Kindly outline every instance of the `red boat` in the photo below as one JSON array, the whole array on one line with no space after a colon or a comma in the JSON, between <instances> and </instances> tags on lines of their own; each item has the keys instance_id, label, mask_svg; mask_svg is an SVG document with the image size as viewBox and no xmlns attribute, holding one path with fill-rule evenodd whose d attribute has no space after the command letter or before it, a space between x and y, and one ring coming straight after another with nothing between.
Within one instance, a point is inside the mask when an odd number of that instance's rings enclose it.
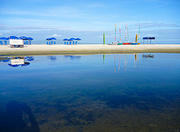
<instances>
[{"instance_id":1,"label":"red boat","mask_svg":"<svg viewBox=\"0 0 180 132\"><path fill-rule=\"evenodd\" d=\"M123 45L131 45L131 43L123 43Z\"/></svg>"}]
</instances>

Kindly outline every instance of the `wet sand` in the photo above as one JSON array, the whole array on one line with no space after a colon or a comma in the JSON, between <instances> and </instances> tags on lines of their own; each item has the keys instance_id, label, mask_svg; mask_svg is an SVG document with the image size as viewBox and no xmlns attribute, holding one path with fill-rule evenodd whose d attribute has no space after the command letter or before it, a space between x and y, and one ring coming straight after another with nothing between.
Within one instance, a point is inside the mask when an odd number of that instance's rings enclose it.
<instances>
[{"instance_id":1,"label":"wet sand","mask_svg":"<svg viewBox=\"0 0 180 132\"><path fill-rule=\"evenodd\" d=\"M10 48L10 46L0 46L0 55L39 55L58 54L104 54L125 53L180 53L180 44L155 44L149 45L151 44L135 45L111 45L95 44L91 45L86 44L80 45L57 45L59 44L53 45L41 45L36 44L36 45L27 45L23 48Z\"/></svg>"}]
</instances>

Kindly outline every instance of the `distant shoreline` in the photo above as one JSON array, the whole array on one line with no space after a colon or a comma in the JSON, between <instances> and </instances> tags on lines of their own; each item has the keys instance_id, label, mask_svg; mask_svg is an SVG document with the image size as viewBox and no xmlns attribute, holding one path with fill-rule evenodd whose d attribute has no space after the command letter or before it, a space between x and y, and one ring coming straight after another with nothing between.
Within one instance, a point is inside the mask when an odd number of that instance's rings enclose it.
<instances>
[{"instance_id":1,"label":"distant shoreline","mask_svg":"<svg viewBox=\"0 0 180 132\"><path fill-rule=\"evenodd\" d=\"M125 53L180 53L180 44L153 44L133 45L109 45L97 44L89 45L91 44L72 45L64 45L60 44L52 45L46 45L39 44L35 45L27 45L23 48L11 48L8 46L1 45L0 48L0 55L7 55L5 56L12 55L44 55L63 54L106 54Z\"/></svg>"}]
</instances>

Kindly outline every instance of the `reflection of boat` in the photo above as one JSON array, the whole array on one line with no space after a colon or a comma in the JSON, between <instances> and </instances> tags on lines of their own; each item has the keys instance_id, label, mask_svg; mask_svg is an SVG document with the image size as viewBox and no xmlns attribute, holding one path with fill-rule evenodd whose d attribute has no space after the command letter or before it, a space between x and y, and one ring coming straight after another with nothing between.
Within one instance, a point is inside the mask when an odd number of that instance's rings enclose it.
<instances>
[{"instance_id":1,"label":"reflection of boat","mask_svg":"<svg viewBox=\"0 0 180 132\"><path fill-rule=\"evenodd\" d=\"M154 58L154 55L148 54L146 55L141 56L144 58Z\"/></svg>"}]
</instances>

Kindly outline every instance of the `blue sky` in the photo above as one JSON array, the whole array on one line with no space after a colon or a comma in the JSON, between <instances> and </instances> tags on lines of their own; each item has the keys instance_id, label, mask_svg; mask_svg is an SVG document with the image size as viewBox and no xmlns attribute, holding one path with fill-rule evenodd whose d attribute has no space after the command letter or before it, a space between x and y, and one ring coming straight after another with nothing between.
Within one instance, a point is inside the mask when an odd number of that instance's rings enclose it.
<instances>
[{"instance_id":1,"label":"blue sky","mask_svg":"<svg viewBox=\"0 0 180 132\"><path fill-rule=\"evenodd\" d=\"M102 32L106 32L107 36L107 41L112 41L114 34L113 32L115 24L122 29L122 34L125 25L128 25L130 39L134 37L134 34L138 31L138 27L140 24L142 36L152 35L157 37L161 41L172 41L180 42L180 15L179 17L180 9L180 0L85 0L27 0L0 0L0 35L10 35L14 34L19 35L23 35L25 34L33 36L38 40L42 40L42 37L54 36L60 39L65 37L78 36L82 37L85 41L94 42L98 42L102 40Z\"/></svg>"}]
</instances>

